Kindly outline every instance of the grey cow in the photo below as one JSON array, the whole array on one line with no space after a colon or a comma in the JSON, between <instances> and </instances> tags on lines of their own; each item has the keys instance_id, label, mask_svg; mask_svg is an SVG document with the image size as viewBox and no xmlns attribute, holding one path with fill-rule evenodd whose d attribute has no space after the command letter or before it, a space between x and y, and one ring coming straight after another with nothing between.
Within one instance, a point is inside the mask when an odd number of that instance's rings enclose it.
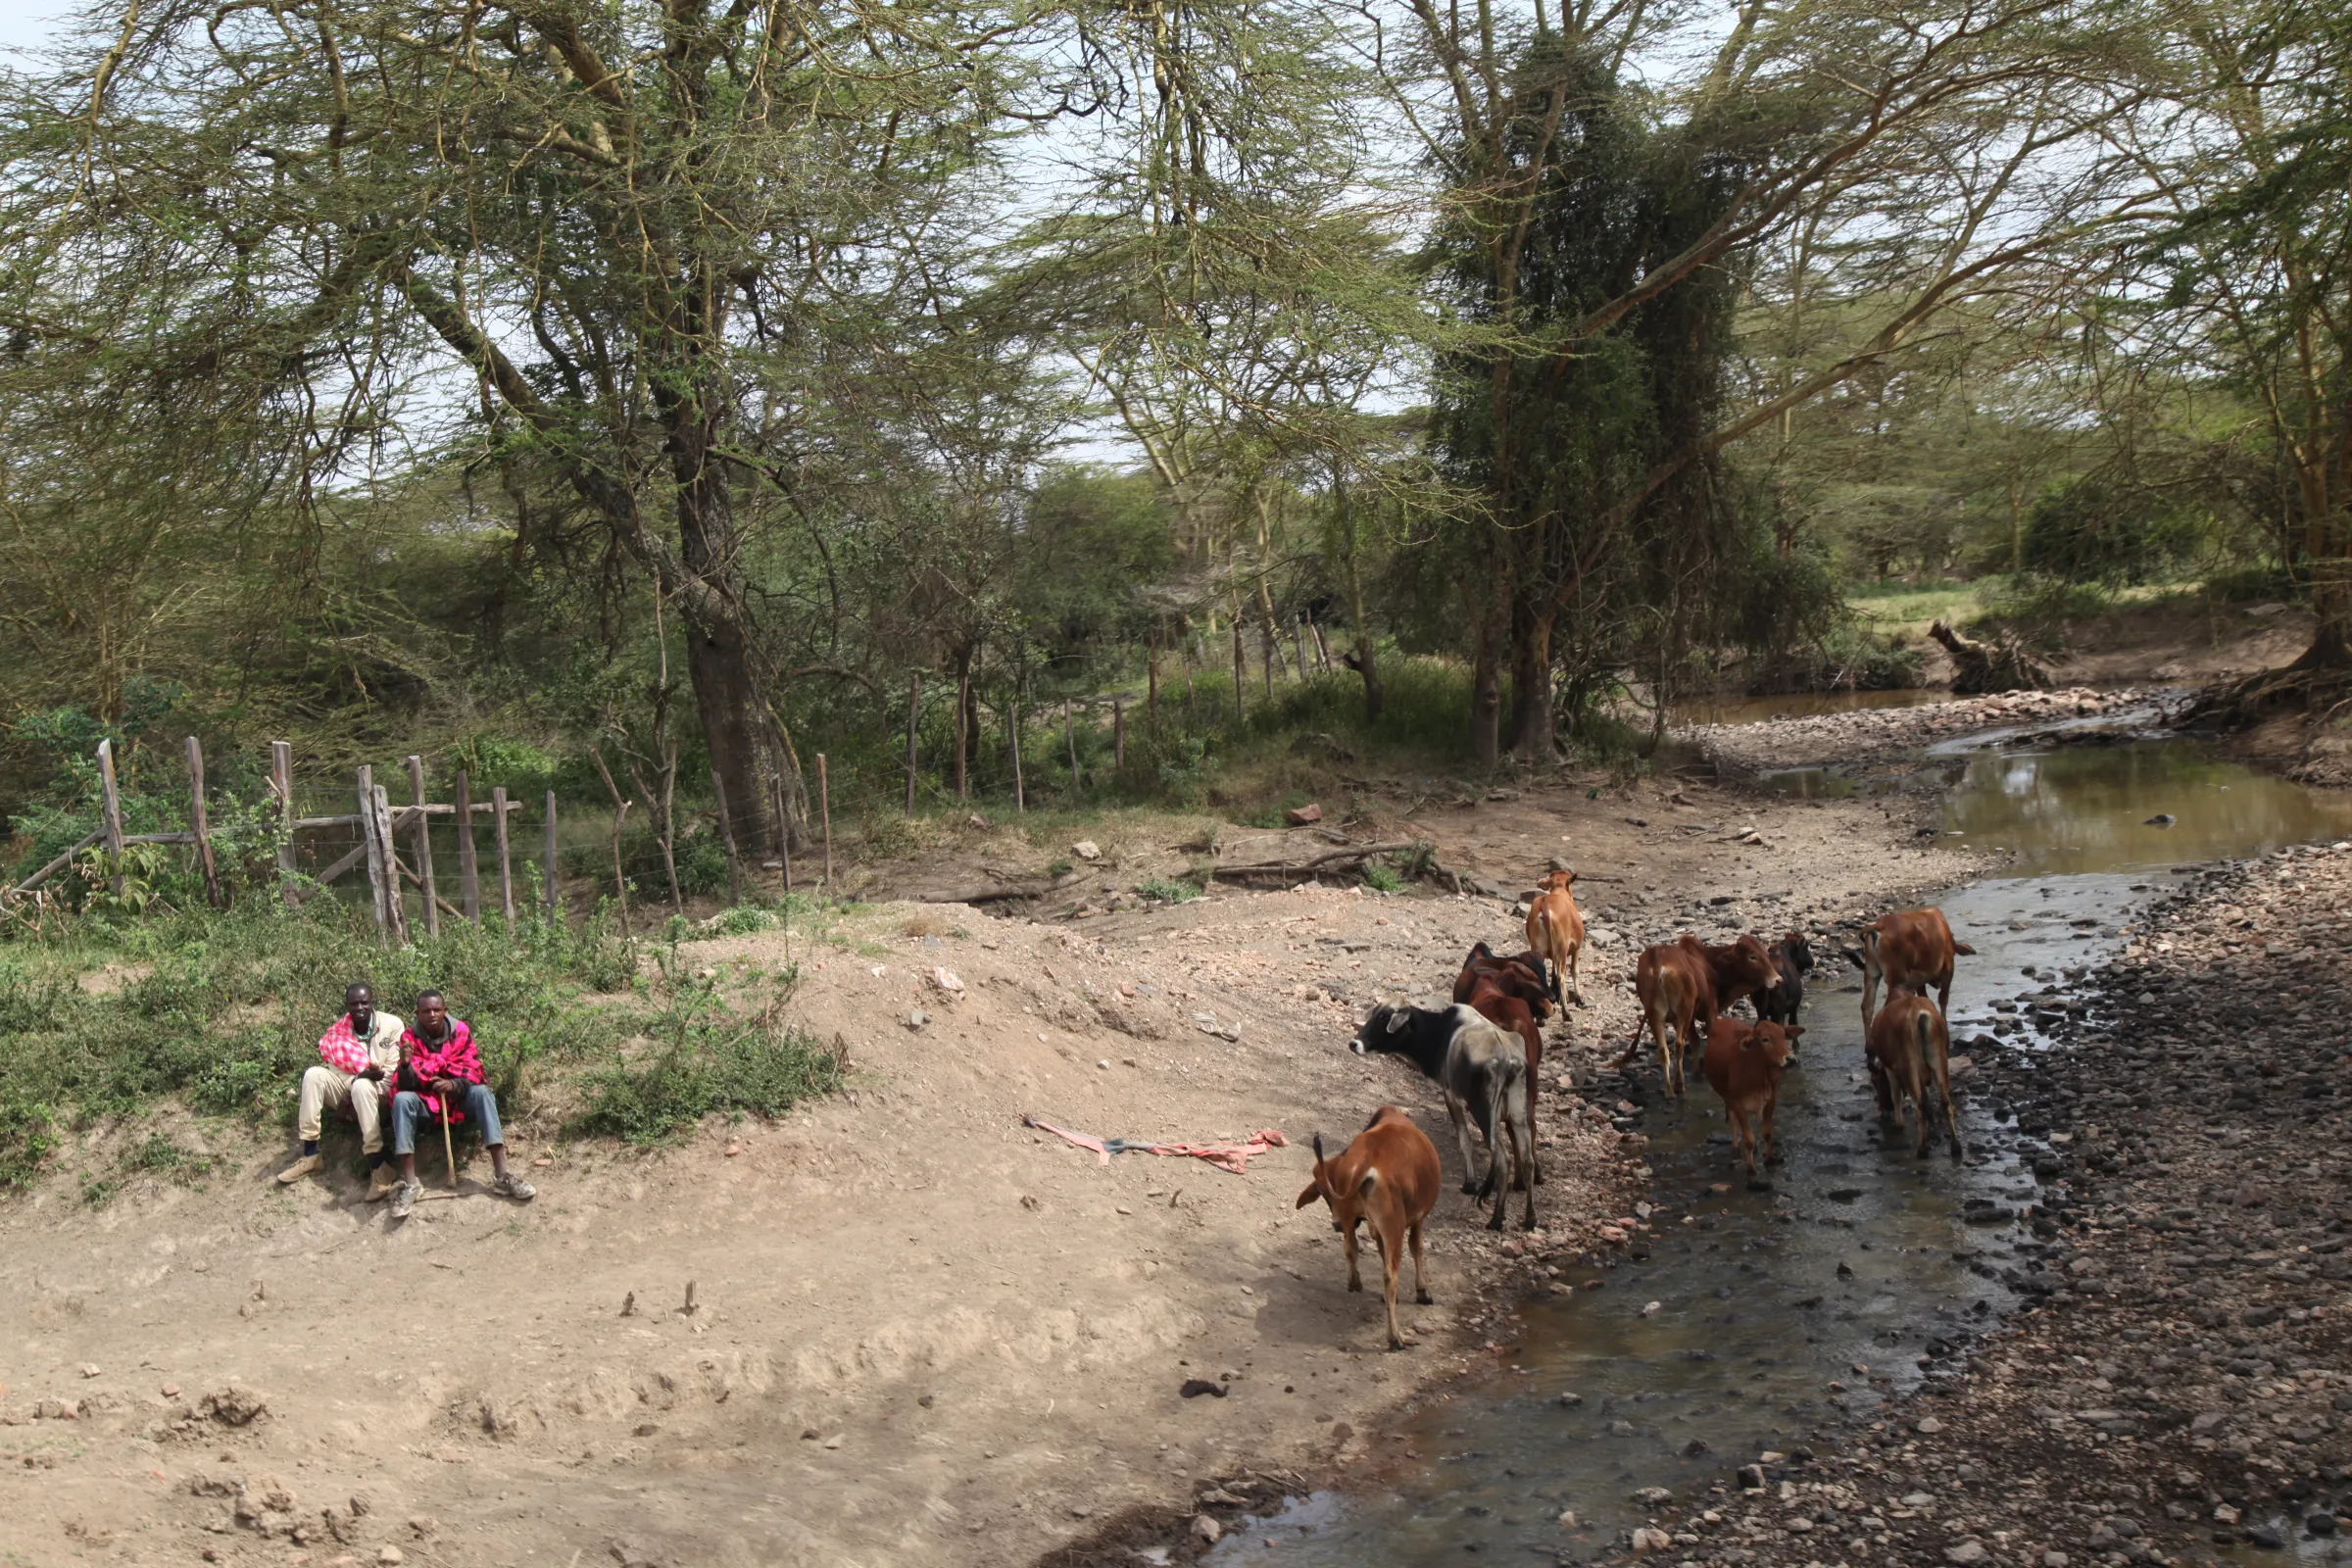
<instances>
[{"instance_id":1,"label":"grey cow","mask_svg":"<svg viewBox=\"0 0 2352 1568\"><path fill-rule=\"evenodd\" d=\"M1354 1053L1403 1054L1440 1086L1462 1152L1465 1191L1483 1201L1491 1192L1496 1200L1488 1229L1502 1229L1510 1191L1525 1189L1528 1195L1523 1228L1536 1229L1534 1187L1538 1178L1532 1107L1534 1090L1522 1042L1463 1004L1438 1010L1381 1005L1374 1009L1349 1044ZM1467 1125L1474 1118L1490 1152L1483 1182L1475 1174L1480 1166Z\"/></svg>"}]
</instances>

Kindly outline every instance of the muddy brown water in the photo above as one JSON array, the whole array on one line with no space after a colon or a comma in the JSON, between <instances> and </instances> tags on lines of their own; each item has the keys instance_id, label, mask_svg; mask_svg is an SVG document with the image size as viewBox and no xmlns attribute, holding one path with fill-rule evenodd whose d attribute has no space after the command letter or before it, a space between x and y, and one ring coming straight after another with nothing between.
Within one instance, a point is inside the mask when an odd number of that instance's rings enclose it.
<instances>
[{"instance_id":1,"label":"muddy brown water","mask_svg":"<svg viewBox=\"0 0 2352 1568\"><path fill-rule=\"evenodd\" d=\"M1733 1166L1720 1108L1701 1082L1682 1107L1665 1106L1646 1078L1643 1104L1652 1189L1649 1238L1615 1268L1563 1267L1558 1291L1525 1303L1522 1334L1493 1358L1494 1369L1406 1418L1401 1433L1419 1460L1378 1493L1318 1493L1236 1525L1210 1560L1252 1560L1276 1542L1287 1564L1449 1564L1475 1553L1591 1558L1656 1511L1632 1494L1662 1486L1687 1502L1768 1451L1792 1452L1941 1370L1922 1356L1968 1343L2016 1303L1998 1278L2033 1243L2013 1215L2037 1198L2030 1160L2044 1147L1972 1103L1962 1111L1967 1159L1915 1158L1900 1133L1882 1139L1861 1067L1858 976L1818 946L1825 962L1808 997L1801 1065L1784 1079L1779 1120L1784 1158L1766 1188L1753 1191ZM1943 831L2014 858L2001 873L1950 890L1939 903L1978 956L1961 963L1951 1000L1955 1051L1997 1022L2010 1043L2040 1044L1992 1004L2080 974L2115 952L2134 906L2187 867L2293 843L2352 837L2352 801L2323 796L2216 759L2192 740L2125 738L2116 744L2015 750L1997 736L1944 743L1921 763L1946 775Z\"/></svg>"}]
</instances>

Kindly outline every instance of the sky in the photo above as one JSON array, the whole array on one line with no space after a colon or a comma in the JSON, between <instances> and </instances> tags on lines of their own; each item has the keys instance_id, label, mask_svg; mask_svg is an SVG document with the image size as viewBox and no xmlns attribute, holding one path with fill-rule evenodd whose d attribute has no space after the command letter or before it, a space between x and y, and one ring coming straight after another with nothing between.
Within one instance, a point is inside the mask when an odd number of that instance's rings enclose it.
<instances>
[{"instance_id":1,"label":"sky","mask_svg":"<svg viewBox=\"0 0 2352 1568\"><path fill-rule=\"evenodd\" d=\"M29 49L36 49L51 40L60 21L72 10L72 0L0 0L0 55L12 55Z\"/></svg>"}]
</instances>

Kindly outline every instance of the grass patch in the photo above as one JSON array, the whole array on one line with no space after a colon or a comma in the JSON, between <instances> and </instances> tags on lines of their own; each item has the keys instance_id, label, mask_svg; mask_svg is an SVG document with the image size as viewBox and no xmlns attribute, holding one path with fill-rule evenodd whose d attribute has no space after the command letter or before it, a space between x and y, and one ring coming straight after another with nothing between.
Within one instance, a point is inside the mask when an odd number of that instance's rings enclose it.
<instances>
[{"instance_id":1,"label":"grass patch","mask_svg":"<svg viewBox=\"0 0 2352 1568\"><path fill-rule=\"evenodd\" d=\"M261 899L225 915L190 910L138 918L84 915L70 920L64 938L0 946L0 1188L24 1187L39 1175L67 1129L138 1116L169 1101L182 1113L230 1115L254 1123L289 1121L301 1071L317 1061L316 1039L341 1010L344 987L362 979L374 987L381 1005L405 1018L416 992L430 984L449 993L454 1011L473 1022L501 1104L516 1114L527 1108L529 1070L538 1059L575 1060L616 1048L628 1015L582 1003L583 993L624 990L634 969L634 956L602 925L581 929L527 921L513 931L463 924L395 953L383 950L365 912L319 898L298 912ZM138 1151L131 1174L187 1174L200 1156L152 1140ZM102 995L83 988L77 977L93 970L131 977Z\"/></svg>"},{"instance_id":2,"label":"grass patch","mask_svg":"<svg viewBox=\"0 0 2352 1568\"><path fill-rule=\"evenodd\" d=\"M1973 582L1942 581L1919 584L1881 583L1856 586L1847 590L1847 602L1862 621L1879 633L1914 639L1925 638L1930 624L1938 619L1954 624L1972 623L1987 612L1989 595L1999 590L2001 579L1984 579Z\"/></svg>"},{"instance_id":3,"label":"grass patch","mask_svg":"<svg viewBox=\"0 0 2352 1568\"><path fill-rule=\"evenodd\" d=\"M1204 889L1200 886L1189 881L1153 878L1138 884L1136 891L1141 898L1171 904L1179 904L1202 897Z\"/></svg>"},{"instance_id":4,"label":"grass patch","mask_svg":"<svg viewBox=\"0 0 2352 1568\"><path fill-rule=\"evenodd\" d=\"M1405 890L1406 880L1396 870L1377 859L1366 860L1362 873L1363 884L1377 892L1386 893L1399 893Z\"/></svg>"},{"instance_id":5,"label":"grass patch","mask_svg":"<svg viewBox=\"0 0 2352 1568\"><path fill-rule=\"evenodd\" d=\"M656 1026L657 1042L631 1058L584 1074L585 1107L572 1124L575 1132L614 1137L644 1148L673 1142L710 1114L777 1116L802 1101L839 1089L845 1068L841 1057L784 1022L780 1012L791 988L787 979L783 992L749 1018L733 1012L712 989L693 988L679 994Z\"/></svg>"}]
</instances>

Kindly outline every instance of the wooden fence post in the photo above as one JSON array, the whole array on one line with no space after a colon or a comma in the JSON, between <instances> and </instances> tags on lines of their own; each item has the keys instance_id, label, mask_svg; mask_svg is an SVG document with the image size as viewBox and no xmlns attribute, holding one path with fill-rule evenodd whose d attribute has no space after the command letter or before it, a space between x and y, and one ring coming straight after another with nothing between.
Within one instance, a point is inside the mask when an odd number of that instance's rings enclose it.
<instances>
[{"instance_id":1,"label":"wooden fence post","mask_svg":"<svg viewBox=\"0 0 2352 1568\"><path fill-rule=\"evenodd\" d=\"M1124 767L1124 728L1122 700L1113 696L1113 723L1114 768L1122 772Z\"/></svg>"},{"instance_id":2,"label":"wooden fence post","mask_svg":"<svg viewBox=\"0 0 2352 1568\"><path fill-rule=\"evenodd\" d=\"M829 808L829 785L826 755L819 753L817 758L820 814L824 858L824 889L829 895L833 886L833 870Z\"/></svg>"},{"instance_id":3,"label":"wooden fence post","mask_svg":"<svg viewBox=\"0 0 2352 1568\"><path fill-rule=\"evenodd\" d=\"M1015 792L1016 812L1025 813L1025 802L1020 745L1018 698L1016 693L1010 700L1007 707L1008 738Z\"/></svg>"},{"instance_id":4,"label":"wooden fence post","mask_svg":"<svg viewBox=\"0 0 2352 1568\"><path fill-rule=\"evenodd\" d=\"M456 781L457 839L461 883L461 905L466 919L478 926L481 922L478 878L478 861L473 830L469 776L466 770L459 770ZM503 807L500 827L503 835Z\"/></svg>"},{"instance_id":5,"label":"wooden fence post","mask_svg":"<svg viewBox=\"0 0 2352 1568\"><path fill-rule=\"evenodd\" d=\"M96 750L101 774L103 826L106 845L115 868L110 884L114 896L120 899L125 891L126 879L122 867L122 858L125 848L117 779L111 739L102 739Z\"/></svg>"},{"instance_id":6,"label":"wooden fence post","mask_svg":"<svg viewBox=\"0 0 2352 1568\"><path fill-rule=\"evenodd\" d=\"M713 766L711 774L716 811L729 870L730 906L740 906L743 901L743 877L738 844L733 831L722 779L717 768Z\"/></svg>"},{"instance_id":7,"label":"wooden fence post","mask_svg":"<svg viewBox=\"0 0 2352 1568\"><path fill-rule=\"evenodd\" d=\"M910 673L910 689L906 735L906 814L911 816L914 808L918 756L917 747L917 722L921 679L919 670Z\"/></svg>"},{"instance_id":8,"label":"wooden fence post","mask_svg":"<svg viewBox=\"0 0 2352 1568\"><path fill-rule=\"evenodd\" d=\"M271 746L271 779L278 801L281 836L275 857L281 887L281 895L288 907L297 907L301 902L292 882L297 867L293 842L295 811L293 799L292 753L290 742L272 741Z\"/></svg>"},{"instance_id":9,"label":"wooden fence post","mask_svg":"<svg viewBox=\"0 0 2352 1568\"><path fill-rule=\"evenodd\" d=\"M400 870L387 791L381 786L373 786L371 803L374 837L381 851L391 933L396 944L406 947L412 941L405 911L405 898L400 881Z\"/></svg>"},{"instance_id":10,"label":"wooden fence post","mask_svg":"<svg viewBox=\"0 0 2352 1568\"><path fill-rule=\"evenodd\" d=\"M504 787L493 787L492 795L498 860L499 889L502 917L511 931L515 920L508 818L509 805Z\"/></svg>"},{"instance_id":11,"label":"wooden fence post","mask_svg":"<svg viewBox=\"0 0 2352 1568\"><path fill-rule=\"evenodd\" d=\"M416 869L421 892L426 932L430 936L438 937L440 929L433 861L429 834L429 818L424 808L426 804L420 756L411 755L406 760L406 767L412 788L413 804L416 809L415 828L415 851L417 863Z\"/></svg>"},{"instance_id":12,"label":"wooden fence post","mask_svg":"<svg viewBox=\"0 0 2352 1568\"><path fill-rule=\"evenodd\" d=\"M209 824L204 796L204 766L200 740L192 734L185 739L191 788L191 830L194 836L196 853L205 883L209 905L216 909L225 906L218 876L215 855L209 841Z\"/></svg>"},{"instance_id":13,"label":"wooden fence post","mask_svg":"<svg viewBox=\"0 0 2352 1568\"><path fill-rule=\"evenodd\" d=\"M389 926L386 903L385 868L381 846L374 831L372 803L373 791L371 765L361 764L356 771L357 812L367 870L373 899L373 913L379 931Z\"/></svg>"},{"instance_id":14,"label":"wooden fence post","mask_svg":"<svg viewBox=\"0 0 2352 1568\"><path fill-rule=\"evenodd\" d=\"M560 919L562 911L558 882L558 837L556 793L550 789L545 796L545 862L546 880L545 895L548 913L551 920Z\"/></svg>"}]
</instances>

